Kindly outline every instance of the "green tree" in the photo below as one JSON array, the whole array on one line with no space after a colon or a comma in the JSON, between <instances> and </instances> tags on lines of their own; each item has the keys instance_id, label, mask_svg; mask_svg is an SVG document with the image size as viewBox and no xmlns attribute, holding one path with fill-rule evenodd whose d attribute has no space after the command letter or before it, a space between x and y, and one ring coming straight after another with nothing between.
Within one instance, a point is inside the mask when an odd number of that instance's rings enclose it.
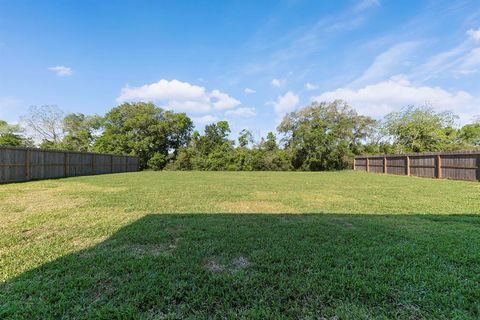
<instances>
[{"instance_id":1,"label":"green tree","mask_svg":"<svg viewBox=\"0 0 480 320\"><path fill-rule=\"evenodd\" d=\"M253 143L254 141L252 133L248 130L246 129L244 129L239 133L238 142L240 148L244 148L248 147L248 145Z\"/></svg>"},{"instance_id":2,"label":"green tree","mask_svg":"<svg viewBox=\"0 0 480 320\"><path fill-rule=\"evenodd\" d=\"M167 163L167 159L174 158L181 147L186 146L193 128L193 123L185 114L166 111L157 107L152 103L137 102L139 103L125 103L114 108L105 115L103 133L94 143L94 150L102 152L109 152L121 154L130 154L138 156L141 169L149 167L155 169L162 169Z\"/></svg>"},{"instance_id":3,"label":"green tree","mask_svg":"<svg viewBox=\"0 0 480 320\"><path fill-rule=\"evenodd\" d=\"M304 109L286 115L277 130L284 135L283 141L292 158L292 165L295 169L306 170L330 170L343 169L350 166L351 159L371 131L375 121L371 118L359 115L346 103L342 101L335 101L331 103L324 102L320 103L315 102Z\"/></svg>"},{"instance_id":4,"label":"green tree","mask_svg":"<svg viewBox=\"0 0 480 320\"><path fill-rule=\"evenodd\" d=\"M61 144L61 148L67 150L80 151L85 152L92 151L93 144L96 138L96 133L102 126L103 119L98 116L90 116L79 113L70 113L63 120L63 124L65 135Z\"/></svg>"},{"instance_id":5,"label":"green tree","mask_svg":"<svg viewBox=\"0 0 480 320\"><path fill-rule=\"evenodd\" d=\"M6 121L0 120L0 145L15 146L21 147L32 146L33 142L29 139L23 136L24 130L18 125L12 125L7 123Z\"/></svg>"},{"instance_id":6,"label":"green tree","mask_svg":"<svg viewBox=\"0 0 480 320\"><path fill-rule=\"evenodd\" d=\"M457 117L451 112L436 112L433 108L422 106L423 107L410 106L399 112L392 112L385 117L385 121L383 129L390 138L397 153L408 152L428 152L449 150L455 147L456 131L454 128L455 121Z\"/></svg>"},{"instance_id":7,"label":"green tree","mask_svg":"<svg viewBox=\"0 0 480 320\"><path fill-rule=\"evenodd\" d=\"M468 124L462 127L459 131L458 138L461 140L459 141L468 147L471 147L476 148L480 147L480 121L472 124Z\"/></svg>"}]
</instances>

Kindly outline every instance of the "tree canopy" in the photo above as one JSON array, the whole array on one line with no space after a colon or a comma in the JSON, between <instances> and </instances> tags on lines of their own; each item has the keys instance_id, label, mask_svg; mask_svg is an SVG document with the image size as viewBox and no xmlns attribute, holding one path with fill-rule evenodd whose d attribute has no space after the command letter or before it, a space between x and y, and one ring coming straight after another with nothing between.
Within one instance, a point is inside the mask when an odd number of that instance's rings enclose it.
<instances>
[{"instance_id":1,"label":"tree canopy","mask_svg":"<svg viewBox=\"0 0 480 320\"><path fill-rule=\"evenodd\" d=\"M371 154L462 150L480 150L480 118L459 128L456 122L457 118L452 112L438 112L427 106L411 106L387 115L382 119L375 120L370 117L358 114L355 109L343 101L315 102L303 108L285 115L275 132L269 132L257 141L248 129L239 130L237 139L231 139L232 128L227 121L218 121L207 125L201 130L194 130L194 123L186 114L163 110L150 102L124 103L113 108L103 116L78 113L67 114L55 106L32 106L22 120L28 130L17 124L10 124L0 120L0 145L31 146L79 151L90 151L139 156L140 168L158 170L314 170L339 170L350 167L354 155ZM26 132L33 133L32 137L27 137Z\"/></svg>"},{"instance_id":2,"label":"tree canopy","mask_svg":"<svg viewBox=\"0 0 480 320\"><path fill-rule=\"evenodd\" d=\"M94 151L136 155L139 157L140 168L145 168L150 167L156 169L162 169L167 164L170 153L176 154L179 147L187 145L193 126L193 122L184 113L176 113L169 111L165 111L151 103L137 102L139 103L126 103L114 108L105 115L103 122L103 132L94 143Z\"/></svg>"},{"instance_id":3,"label":"tree canopy","mask_svg":"<svg viewBox=\"0 0 480 320\"><path fill-rule=\"evenodd\" d=\"M361 143L373 129L375 122L372 118L358 115L355 110L343 101L335 101L331 103L315 103L298 111L286 115L277 130L285 135L283 141L292 154L292 164L295 169L306 170L325 170L342 169L349 166L349 159L354 155L355 151Z\"/></svg>"}]
</instances>

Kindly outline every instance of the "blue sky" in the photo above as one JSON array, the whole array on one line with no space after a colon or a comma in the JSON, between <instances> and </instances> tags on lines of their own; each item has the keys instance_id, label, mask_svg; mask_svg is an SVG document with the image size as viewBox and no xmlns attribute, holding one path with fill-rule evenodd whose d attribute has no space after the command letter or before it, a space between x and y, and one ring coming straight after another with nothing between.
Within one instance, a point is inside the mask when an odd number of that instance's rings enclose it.
<instances>
[{"instance_id":1,"label":"blue sky","mask_svg":"<svg viewBox=\"0 0 480 320\"><path fill-rule=\"evenodd\" d=\"M361 113L377 118L410 104L428 104L438 110L450 110L460 115L459 123L466 123L480 113L480 1L396 1L392 0L324 1L225 1L44 1L0 0L0 118L14 123L32 105L54 104L68 112L102 114L123 101L153 100L158 106L188 113L199 127L216 120L228 119L235 133L246 127L258 137L275 128L284 114L309 104L312 100L327 101L339 98L347 101Z\"/></svg>"}]
</instances>

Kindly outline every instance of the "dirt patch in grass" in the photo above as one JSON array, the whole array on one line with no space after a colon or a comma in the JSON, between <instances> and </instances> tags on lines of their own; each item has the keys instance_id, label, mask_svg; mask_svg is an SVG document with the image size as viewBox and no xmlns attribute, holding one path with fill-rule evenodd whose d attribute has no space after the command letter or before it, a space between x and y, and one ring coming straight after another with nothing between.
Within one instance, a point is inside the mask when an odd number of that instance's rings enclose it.
<instances>
[{"instance_id":1,"label":"dirt patch in grass","mask_svg":"<svg viewBox=\"0 0 480 320\"><path fill-rule=\"evenodd\" d=\"M242 256L239 256L231 261L229 264L224 265L218 262L217 260L213 259L208 260L205 265L205 269L213 273L235 273L239 271L247 268L251 266L251 262L246 258Z\"/></svg>"},{"instance_id":2,"label":"dirt patch in grass","mask_svg":"<svg viewBox=\"0 0 480 320\"><path fill-rule=\"evenodd\" d=\"M280 202L272 201L226 201L217 203L216 208L224 212L249 213L296 213L297 210Z\"/></svg>"}]
</instances>

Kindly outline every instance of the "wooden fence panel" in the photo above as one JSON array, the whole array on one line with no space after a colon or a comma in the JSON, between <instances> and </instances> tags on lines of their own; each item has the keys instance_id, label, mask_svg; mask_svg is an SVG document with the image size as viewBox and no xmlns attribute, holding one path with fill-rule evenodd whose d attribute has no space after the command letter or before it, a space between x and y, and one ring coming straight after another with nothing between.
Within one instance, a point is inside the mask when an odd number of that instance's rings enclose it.
<instances>
[{"instance_id":1,"label":"wooden fence panel","mask_svg":"<svg viewBox=\"0 0 480 320\"><path fill-rule=\"evenodd\" d=\"M366 158L362 159L363 158L356 158L354 164L355 162L355 168L353 169L363 171L367 171L367 169Z\"/></svg>"},{"instance_id":2,"label":"wooden fence panel","mask_svg":"<svg viewBox=\"0 0 480 320\"><path fill-rule=\"evenodd\" d=\"M442 161L441 167L442 173L442 177L445 178L460 180L478 180L480 167L480 154L475 157L469 155L449 155L441 157Z\"/></svg>"},{"instance_id":3,"label":"wooden fence panel","mask_svg":"<svg viewBox=\"0 0 480 320\"><path fill-rule=\"evenodd\" d=\"M400 175L406 175L406 157L386 157L387 161L387 173L391 174Z\"/></svg>"},{"instance_id":4,"label":"wooden fence panel","mask_svg":"<svg viewBox=\"0 0 480 320\"><path fill-rule=\"evenodd\" d=\"M436 157L428 155L429 156L416 156L410 157L410 169L411 175L415 176L424 177L428 177L432 178L436 177Z\"/></svg>"},{"instance_id":5,"label":"wooden fence panel","mask_svg":"<svg viewBox=\"0 0 480 320\"><path fill-rule=\"evenodd\" d=\"M0 149L0 183L8 182L13 181L23 181L25 178L27 169L25 164L26 154L25 150L7 149Z\"/></svg>"},{"instance_id":6,"label":"wooden fence panel","mask_svg":"<svg viewBox=\"0 0 480 320\"><path fill-rule=\"evenodd\" d=\"M355 157L354 168L356 170L371 172L385 172L390 174L405 175L411 175L420 177L441 178L460 180L468 180L475 181L480 180L480 151L466 152L432 153L397 155L363 156Z\"/></svg>"},{"instance_id":7,"label":"wooden fence panel","mask_svg":"<svg viewBox=\"0 0 480 320\"><path fill-rule=\"evenodd\" d=\"M374 158L369 161L370 170L368 171L378 173L383 173L384 171L384 159L382 158Z\"/></svg>"},{"instance_id":8,"label":"wooden fence panel","mask_svg":"<svg viewBox=\"0 0 480 320\"><path fill-rule=\"evenodd\" d=\"M138 171L138 158L131 156L101 154L61 151L57 150L45 150L30 148L21 148L0 146L0 183L17 182L24 181L87 175L101 174L117 172L131 172Z\"/></svg>"}]
</instances>

